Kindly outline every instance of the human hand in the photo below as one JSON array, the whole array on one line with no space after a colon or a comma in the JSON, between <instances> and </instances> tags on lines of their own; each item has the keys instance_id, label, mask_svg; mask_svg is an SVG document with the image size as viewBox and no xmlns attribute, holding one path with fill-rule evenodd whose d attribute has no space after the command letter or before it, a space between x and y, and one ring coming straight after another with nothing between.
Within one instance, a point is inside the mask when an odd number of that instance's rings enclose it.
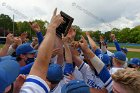
<instances>
[{"instance_id":1,"label":"human hand","mask_svg":"<svg viewBox=\"0 0 140 93\"><path fill-rule=\"evenodd\" d=\"M71 47L72 47L76 49L80 47L79 42L80 41L72 41L71 43Z\"/></svg>"},{"instance_id":2,"label":"human hand","mask_svg":"<svg viewBox=\"0 0 140 93\"><path fill-rule=\"evenodd\" d=\"M62 53L60 48L55 48L54 50L53 48L52 55L53 57L57 55L60 55Z\"/></svg>"},{"instance_id":3,"label":"human hand","mask_svg":"<svg viewBox=\"0 0 140 93\"><path fill-rule=\"evenodd\" d=\"M19 46L20 44L21 46L22 42L21 38L17 37L14 38L14 43Z\"/></svg>"},{"instance_id":4,"label":"human hand","mask_svg":"<svg viewBox=\"0 0 140 93\"><path fill-rule=\"evenodd\" d=\"M75 29L71 27L69 30L67 35L66 36L74 40L76 33Z\"/></svg>"},{"instance_id":5,"label":"human hand","mask_svg":"<svg viewBox=\"0 0 140 93\"><path fill-rule=\"evenodd\" d=\"M104 38L101 34L100 37L100 42L104 42Z\"/></svg>"},{"instance_id":6,"label":"human hand","mask_svg":"<svg viewBox=\"0 0 140 93\"><path fill-rule=\"evenodd\" d=\"M73 73L71 74L67 73L68 76L65 77L69 80L67 81L68 83L69 81L70 80L75 80L74 74Z\"/></svg>"},{"instance_id":7,"label":"human hand","mask_svg":"<svg viewBox=\"0 0 140 93\"><path fill-rule=\"evenodd\" d=\"M20 36L20 37L22 41L22 43L26 42L26 39L28 35L27 32L23 32Z\"/></svg>"},{"instance_id":8,"label":"human hand","mask_svg":"<svg viewBox=\"0 0 140 93\"><path fill-rule=\"evenodd\" d=\"M56 29L60 24L64 22L63 18L60 14L56 15L57 11L57 7L54 11L53 15L51 19L51 21L48 27L48 29L50 29L50 28L55 30L56 32ZM47 32L50 31L52 32L53 31L49 30Z\"/></svg>"},{"instance_id":9,"label":"human hand","mask_svg":"<svg viewBox=\"0 0 140 93\"><path fill-rule=\"evenodd\" d=\"M84 50L88 49L88 44L84 37L82 36L80 41L79 44L82 50Z\"/></svg>"},{"instance_id":10,"label":"human hand","mask_svg":"<svg viewBox=\"0 0 140 93\"><path fill-rule=\"evenodd\" d=\"M73 57L74 56L79 56L79 52L77 51L78 50L72 47L70 49Z\"/></svg>"},{"instance_id":11,"label":"human hand","mask_svg":"<svg viewBox=\"0 0 140 93\"><path fill-rule=\"evenodd\" d=\"M113 40L117 39L115 38L115 34L112 34L111 32L111 36L112 40Z\"/></svg>"},{"instance_id":12,"label":"human hand","mask_svg":"<svg viewBox=\"0 0 140 93\"><path fill-rule=\"evenodd\" d=\"M14 88L19 88L20 89L24 83L26 79L26 76L21 74L16 78L16 81L14 83Z\"/></svg>"},{"instance_id":13,"label":"human hand","mask_svg":"<svg viewBox=\"0 0 140 93\"><path fill-rule=\"evenodd\" d=\"M38 26L37 22L32 23L30 22L29 24L33 31L37 32L35 33L40 32L40 29L41 31L39 24Z\"/></svg>"},{"instance_id":14,"label":"human hand","mask_svg":"<svg viewBox=\"0 0 140 93\"><path fill-rule=\"evenodd\" d=\"M86 36L90 36L90 32L88 31L86 31Z\"/></svg>"},{"instance_id":15,"label":"human hand","mask_svg":"<svg viewBox=\"0 0 140 93\"><path fill-rule=\"evenodd\" d=\"M64 34L62 34L62 41L64 45L67 45L68 43L69 38L68 37L64 37Z\"/></svg>"},{"instance_id":16,"label":"human hand","mask_svg":"<svg viewBox=\"0 0 140 93\"><path fill-rule=\"evenodd\" d=\"M13 34L9 33L6 38L6 43L4 44L11 45L13 43L14 39L14 38Z\"/></svg>"}]
</instances>

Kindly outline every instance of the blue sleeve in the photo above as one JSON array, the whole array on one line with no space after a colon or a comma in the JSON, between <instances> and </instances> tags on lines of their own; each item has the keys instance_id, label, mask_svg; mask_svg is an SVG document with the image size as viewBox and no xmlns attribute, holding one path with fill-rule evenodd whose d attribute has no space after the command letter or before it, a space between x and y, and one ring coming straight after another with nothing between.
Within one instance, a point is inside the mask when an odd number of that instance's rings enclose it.
<instances>
[{"instance_id":1,"label":"blue sleeve","mask_svg":"<svg viewBox=\"0 0 140 93\"><path fill-rule=\"evenodd\" d=\"M100 79L104 82L102 83L105 83L105 87L108 87L112 85L112 79L110 74L107 68L106 67L105 65L99 74Z\"/></svg>"},{"instance_id":2,"label":"blue sleeve","mask_svg":"<svg viewBox=\"0 0 140 93\"><path fill-rule=\"evenodd\" d=\"M34 62L31 63L25 66L20 68L20 70L19 74L25 74L23 75L29 74L30 71Z\"/></svg>"},{"instance_id":3,"label":"blue sleeve","mask_svg":"<svg viewBox=\"0 0 140 93\"><path fill-rule=\"evenodd\" d=\"M36 35L37 35L39 46L43 40L43 36L41 32L37 32Z\"/></svg>"},{"instance_id":4,"label":"blue sleeve","mask_svg":"<svg viewBox=\"0 0 140 93\"><path fill-rule=\"evenodd\" d=\"M119 44L116 39L115 41L114 39L114 43L117 51L121 51L121 49Z\"/></svg>"},{"instance_id":5,"label":"blue sleeve","mask_svg":"<svg viewBox=\"0 0 140 93\"><path fill-rule=\"evenodd\" d=\"M73 66L74 65L70 63L66 63L65 66L64 71L64 75L67 75L67 73L72 74L74 70Z\"/></svg>"},{"instance_id":6,"label":"blue sleeve","mask_svg":"<svg viewBox=\"0 0 140 93\"><path fill-rule=\"evenodd\" d=\"M105 65L99 74L100 79L105 83L111 76L107 68L106 67Z\"/></svg>"},{"instance_id":7,"label":"blue sleeve","mask_svg":"<svg viewBox=\"0 0 140 93\"><path fill-rule=\"evenodd\" d=\"M98 56L101 54L101 51L98 47L95 51L95 55Z\"/></svg>"}]
</instances>

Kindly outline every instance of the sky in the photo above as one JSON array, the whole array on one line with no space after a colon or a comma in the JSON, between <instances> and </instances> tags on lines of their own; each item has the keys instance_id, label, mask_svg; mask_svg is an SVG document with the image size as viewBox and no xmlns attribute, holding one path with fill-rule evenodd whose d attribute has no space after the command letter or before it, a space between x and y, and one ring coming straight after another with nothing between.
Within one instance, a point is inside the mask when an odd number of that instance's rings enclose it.
<instances>
[{"instance_id":1,"label":"sky","mask_svg":"<svg viewBox=\"0 0 140 93\"><path fill-rule=\"evenodd\" d=\"M61 11L63 11L69 15L74 18L74 20L73 25L77 25L84 30L99 30L103 32L103 33L110 30L115 27L121 29L127 27L132 28L138 25L140 25L140 0L0 0L0 14L3 13L9 15L11 18L14 14L14 17L15 21L21 21L30 20L40 19L49 21L51 18L53 11L57 6L58 10L58 14Z\"/></svg>"}]
</instances>

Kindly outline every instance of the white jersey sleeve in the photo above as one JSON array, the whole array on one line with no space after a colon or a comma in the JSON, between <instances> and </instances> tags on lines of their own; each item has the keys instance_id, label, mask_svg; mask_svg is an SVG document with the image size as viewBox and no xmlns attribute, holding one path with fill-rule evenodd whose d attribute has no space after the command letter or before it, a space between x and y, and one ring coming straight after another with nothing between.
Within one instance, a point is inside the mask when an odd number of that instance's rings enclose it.
<instances>
[{"instance_id":1,"label":"white jersey sleeve","mask_svg":"<svg viewBox=\"0 0 140 93\"><path fill-rule=\"evenodd\" d=\"M39 77L34 75L31 75L27 76L26 80L22 87L20 91L20 93L49 93L50 89L46 82L42 79Z\"/></svg>"},{"instance_id":2,"label":"white jersey sleeve","mask_svg":"<svg viewBox=\"0 0 140 93\"><path fill-rule=\"evenodd\" d=\"M110 74L108 70L101 60L96 56L95 56L91 59L90 60L91 62L94 67L98 73L98 75L105 85L105 87L108 91L110 93L112 90L112 79Z\"/></svg>"},{"instance_id":3,"label":"white jersey sleeve","mask_svg":"<svg viewBox=\"0 0 140 93\"><path fill-rule=\"evenodd\" d=\"M11 54L16 51L15 50L12 46L13 45L11 45L8 50L7 56L8 55L13 55Z\"/></svg>"},{"instance_id":4,"label":"white jersey sleeve","mask_svg":"<svg viewBox=\"0 0 140 93\"><path fill-rule=\"evenodd\" d=\"M108 50L107 51L108 56L113 56L115 54L113 53Z\"/></svg>"},{"instance_id":5,"label":"white jersey sleeve","mask_svg":"<svg viewBox=\"0 0 140 93\"><path fill-rule=\"evenodd\" d=\"M83 76L81 72L79 70L77 66L76 66L73 73L75 77L75 79L79 80L83 80Z\"/></svg>"},{"instance_id":6,"label":"white jersey sleeve","mask_svg":"<svg viewBox=\"0 0 140 93\"><path fill-rule=\"evenodd\" d=\"M83 62L79 68L79 69L83 76L83 78L86 84L90 87L91 87L95 88L100 89L104 87L104 84L101 80L101 79L96 76L94 70L91 69L89 65Z\"/></svg>"},{"instance_id":7,"label":"white jersey sleeve","mask_svg":"<svg viewBox=\"0 0 140 93\"><path fill-rule=\"evenodd\" d=\"M111 68L109 72L111 73L109 74L114 74L116 72L121 69L124 69L122 68L112 67L114 68Z\"/></svg>"}]
</instances>

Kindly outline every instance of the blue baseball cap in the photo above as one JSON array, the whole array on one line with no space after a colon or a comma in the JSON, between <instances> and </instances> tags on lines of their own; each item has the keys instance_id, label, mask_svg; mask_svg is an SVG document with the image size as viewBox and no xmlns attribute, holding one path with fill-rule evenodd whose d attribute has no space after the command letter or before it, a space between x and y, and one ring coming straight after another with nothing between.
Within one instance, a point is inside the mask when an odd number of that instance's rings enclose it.
<instances>
[{"instance_id":1,"label":"blue baseball cap","mask_svg":"<svg viewBox=\"0 0 140 93\"><path fill-rule=\"evenodd\" d=\"M18 63L16 61L10 60L7 60L0 62L0 93L3 93L6 87L7 87L15 81L17 76L19 75L19 71L20 67Z\"/></svg>"},{"instance_id":2,"label":"blue baseball cap","mask_svg":"<svg viewBox=\"0 0 140 93\"><path fill-rule=\"evenodd\" d=\"M133 65L137 65L140 66L140 59L138 58L131 58L129 64Z\"/></svg>"},{"instance_id":3,"label":"blue baseball cap","mask_svg":"<svg viewBox=\"0 0 140 93\"><path fill-rule=\"evenodd\" d=\"M47 74L47 78L50 82L54 82L58 83L63 77L63 73L62 68L59 64L53 64L49 65L49 66Z\"/></svg>"},{"instance_id":4,"label":"blue baseball cap","mask_svg":"<svg viewBox=\"0 0 140 93\"><path fill-rule=\"evenodd\" d=\"M126 56L122 51L118 51L114 53L114 57L119 60L124 61L126 61Z\"/></svg>"},{"instance_id":5,"label":"blue baseball cap","mask_svg":"<svg viewBox=\"0 0 140 93\"><path fill-rule=\"evenodd\" d=\"M8 55L9 56L6 56L0 57L0 62L7 60L12 60L16 61L16 58Z\"/></svg>"},{"instance_id":6,"label":"blue baseball cap","mask_svg":"<svg viewBox=\"0 0 140 93\"><path fill-rule=\"evenodd\" d=\"M84 81L78 80L73 80L63 86L61 90L61 93L90 93L90 88L86 85Z\"/></svg>"},{"instance_id":7,"label":"blue baseball cap","mask_svg":"<svg viewBox=\"0 0 140 93\"><path fill-rule=\"evenodd\" d=\"M36 53L36 49L35 51L34 48L29 44L31 43L25 43L17 47L16 51L16 55L24 54L29 53Z\"/></svg>"},{"instance_id":8,"label":"blue baseball cap","mask_svg":"<svg viewBox=\"0 0 140 93\"><path fill-rule=\"evenodd\" d=\"M30 70L31 70L32 66L34 63L33 61L32 63L30 63L20 68L20 70L19 74L24 74L25 75L29 74Z\"/></svg>"},{"instance_id":9,"label":"blue baseball cap","mask_svg":"<svg viewBox=\"0 0 140 93\"><path fill-rule=\"evenodd\" d=\"M127 48L124 47L120 49L126 53L128 52Z\"/></svg>"},{"instance_id":10,"label":"blue baseball cap","mask_svg":"<svg viewBox=\"0 0 140 93\"><path fill-rule=\"evenodd\" d=\"M106 66L107 65L111 64L110 61L111 60L109 56L107 55L109 54L103 54L99 55L99 57L103 62Z\"/></svg>"}]
</instances>

